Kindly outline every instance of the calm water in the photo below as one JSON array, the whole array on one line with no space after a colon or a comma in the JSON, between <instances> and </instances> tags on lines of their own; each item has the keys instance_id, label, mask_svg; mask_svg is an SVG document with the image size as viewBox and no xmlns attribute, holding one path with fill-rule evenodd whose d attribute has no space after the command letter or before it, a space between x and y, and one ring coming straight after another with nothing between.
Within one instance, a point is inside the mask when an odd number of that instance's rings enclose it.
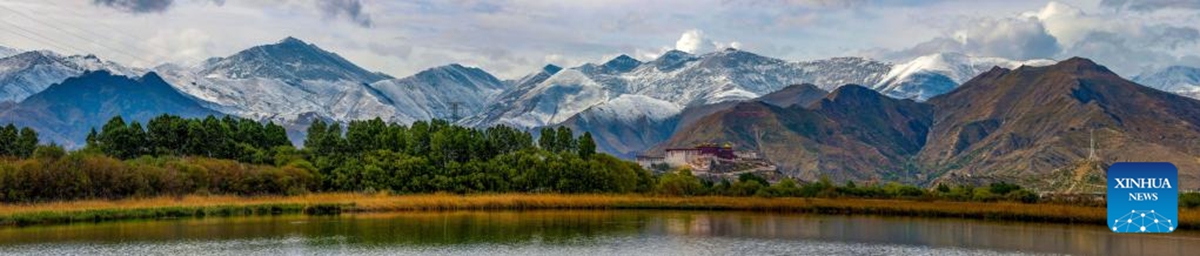
<instances>
[{"instance_id":1,"label":"calm water","mask_svg":"<svg viewBox=\"0 0 1200 256\"><path fill-rule=\"evenodd\" d=\"M874 255L1093 254L1194 255L1200 251L1200 232L1183 230L1167 235L1120 235L1106 231L1105 226L1011 223L939 219L724 212L624 211L533 211L529 212L485 212L407 213L380 215L347 215L334 217L284 216L132 222L0 229L0 254L107 255L267 255L354 254L377 255L406 254L441 255L815 255L869 254Z\"/></svg>"}]
</instances>

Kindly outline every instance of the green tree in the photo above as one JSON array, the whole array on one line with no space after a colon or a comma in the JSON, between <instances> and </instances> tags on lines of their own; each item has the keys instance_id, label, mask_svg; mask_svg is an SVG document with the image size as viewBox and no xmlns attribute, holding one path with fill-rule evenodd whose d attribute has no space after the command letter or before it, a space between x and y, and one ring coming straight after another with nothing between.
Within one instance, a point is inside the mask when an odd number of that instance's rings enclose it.
<instances>
[{"instance_id":1,"label":"green tree","mask_svg":"<svg viewBox=\"0 0 1200 256\"><path fill-rule=\"evenodd\" d=\"M25 127L20 130L19 135L18 141L16 143L15 151L15 155L24 158L30 157L38 145L38 134L32 129L28 127Z\"/></svg>"},{"instance_id":2,"label":"green tree","mask_svg":"<svg viewBox=\"0 0 1200 256\"><path fill-rule=\"evenodd\" d=\"M282 146L289 147L293 147L293 145L289 139L287 134L287 130L283 127L272 122L268 122L265 126L264 136L265 142L265 148L273 148Z\"/></svg>"},{"instance_id":3,"label":"green tree","mask_svg":"<svg viewBox=\"0 0 1200 256\"><path fill-rule=\"evenodd\" d=\"M553 152L560 151L558 144L557 133L553 129L549 128L542 128L539 133L539 137L538 142L539 147L544 150Z\"/></svg>"},{"instance_id":4,"label":"green tree","mask_svg":"<svg viewBox=\"0 0 1200 256\"><path fill-rule=\"evenodd\" d=\"M40 145L36 147L32 156L37 159L50 160L57 160L67 155L64 148L54 143L46 145Z\"/></svg>"},{"instance_id":5,"label":"green tree","mask_svg":"<svg viewBox=\"0 0 1200 256\"><path fill-rule=\"evenodd\" d=\"M133 121L128 128L128 139L124 145L126 149L125 150L128 154L126 158L134 158L149 153L146 147L147 143L147 134L140 123L136 121Z\"/></svg>"},{"instance_id":6,"label":"green tree","mask_svg":"<svg viewBox=\"0 0 1200 256\"><path fill-rule=\"evenodd\" d=\"M97 138L100 150L107 155L121 159L128 159L136 156L137 152L133 150L133 146L130 144L134 142L134 134L120 116L116 116L109 120L102 128Z\"/></svg>"},{"instance_id":7,"label":"green tree","mask_svg":"<svg viewBox=\"0 0 1200 256\"><path fill-rule=\"evenodd\" d=\"M590 132L586 132L580 136L578 146L578 153L581 157L585 159L589 159L596 151L596 145L594 140Z\"/></svg>"},{"instance_id":8,"label":"green tree","mask_svg":"<svg viewBox=\"0 0 1200 256\"><path fill-rule=\"evenodd\" d=\"M577 142L570 128L564 126L560 126L557 130L556 140L557 138L558 142L556 143L558 147L558 151L562 151L575 152L577 148Z\"/></svg>"},{"instance_id":9,"label":"green tree","mask_svg":"<svg viewBox=\"0 0 1200 256\"><path fill-rule=\"evenodd\" d=\"M703 186L699 180L699 179L694 176L689 169L683 168L674 173L664 174L659 180L656 190L657 192L668 195L685 196L697 195L701 193L703 189Z\"/></svg>"},{"instance_id":10,"label":"green tree","mask_svg":"<svg viewBox=\"0 0 1200 256\"><path fill-rule=\"evenodd\" d=\"M184 144L184 139L188 136L187 131L186 124L180 117L166 114L151 119L147 123L147 146L151 154L158 154L181 155L185 153L182 151Z\"/></svg>"},{"instance_id":11,"label":"green tree","mask_svg":"<svg viewBox=\"0 0 1200 256\"><path fill-rule=\"evenodd\" d=\"M209 152L207 151L208 139L205 129L199 120L188 120L186 123L186 138L183 143L183 154L190 155L202 155L207 156Z\"/></svg>"},{"instance_id":12,"label":"green tree","mask_svg":"<svg viewBox=\"0 0 1200 256\"><path fill-rule=\"evenodd\" d=\"M9 123L8 125L0 129L0 156L16 156L17 152L19 133L15 125Z\"/></svg>"},{"instance_id":13,"label":"green tree","mask_svg":"<svg viewBox=\"0 0 1200 256\"><path fill-rule=\"evenodd\" d=\"M98 134L95 128L94 127L92 127L86 137L86 147L91 148L97 147L97 144Z\"/></svg>"},{"instance_id":14,"label":"green tree","mask_svg":"<svg viewBox=\"0 0 1200 256\"><path fill-rule=\"evenodd\" d=\"M325 122L319 119L317 119L309 126L307 132L307 136L304 142L304 146L305 148L314 152L323 152L321 149L327 128L327 126Z\"/></svg>"}]
</instances>

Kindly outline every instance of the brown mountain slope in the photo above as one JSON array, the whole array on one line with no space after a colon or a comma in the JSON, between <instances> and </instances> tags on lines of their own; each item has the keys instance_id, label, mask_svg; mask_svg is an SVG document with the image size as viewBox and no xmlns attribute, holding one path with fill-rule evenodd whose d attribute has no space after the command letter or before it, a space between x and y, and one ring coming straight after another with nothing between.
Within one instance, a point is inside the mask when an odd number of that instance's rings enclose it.
<instances>
[{"instance_id":1,"label":"brown mountain slope","mask_svg":"<svg viewBox=\"0 0 1200 256\"><path fill-rule=\"evenodd\" d=\"M1169 161L1179 166L1182 188L1200 187L1197 178L1200 168L1197 156L1200 152L1200 101L1148 88L1123 79L1106 68L1086 59L1073 58L1047 67L1023 67L1013 70L995 68L965 83L955 91L930 99L928 103L934 105L934 123L925 147L917 156L922 165L937 175L948 173L961 176L985 175L996 177L1011 177L1014 181L1023 176L1041 175L1089 157L1090 134L1094 134L1097 159L1106 164L1121 161Z\"/></svg>"},{"instance_id":2,"label":"brown mountain slope","mask_svg":"<svg viewBox=\"0 0 1200 256\"><path fill-rule=\"evenodd\" d=\"M707 142L734 143L738 150L752 150L760 152L765 158L777 164L786 173L805 179L815 179L825 174L835 180L907 179L912 176L896 175L906 173L905 163L922 148L930 122L931 108L927 105L907 100L891 99L867 88L847 84L806 108L799 106L781 107L761 102L744 102L729 109L718 111L701 119L674 134L671 139L655 148L655 153L669 147L684 147Z\"/></svg>"},{"instance_id":3,"label":"brown mountain slope","mask_svg":"<svg viewBox=\"0 0 1200 256\"><path fill-rule=\"evenodd\" d=\"M668 139L672 134L704 117L716 112L734 107L739 102L723 102L714 104L687 107L680 113L666 120L652 120L644 118L631 121L616 120L590 114L592 109L581 112L556 126L565 126L579 132L591 132L597 143L599 149L604 152L625 158L632 158L646 150ZM794 105L808 105L823 98L828 92L823 90L812 84L795 84L752 100L782 107Z\"/></svg>"}]
</instances>

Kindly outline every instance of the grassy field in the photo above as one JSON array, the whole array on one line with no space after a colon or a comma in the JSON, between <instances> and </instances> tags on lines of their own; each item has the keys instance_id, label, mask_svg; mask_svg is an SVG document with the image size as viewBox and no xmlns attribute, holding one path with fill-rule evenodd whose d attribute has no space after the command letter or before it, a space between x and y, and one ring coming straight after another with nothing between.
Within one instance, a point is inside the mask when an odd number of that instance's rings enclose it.
<instances>
[{"instance_id":1,"label":"grassy field","mask_svg":"<svg viewBox=\"0 0 1200 256\"><path fill-rule=\"evenodd\" d=\"M1106 208L1050 204L991 203L857 199L726 197L665 197L634 195L499 194L455 195L444 194L395 196L379 194L322 193L299 196L275 197L190 196L179 198L168 197L111 201L80 201L17 205L10 204L0 205L0 226L16 226L140 219L185 218L196 217L287 214L328 214L378 212L475 210L603 209L721 210L833 214L865 214L1043 222L1096 224L1101 225L1105 223ZM1180 228L1200 228L1200 210L1180 209Z\"/></svg>"}]
</instances>

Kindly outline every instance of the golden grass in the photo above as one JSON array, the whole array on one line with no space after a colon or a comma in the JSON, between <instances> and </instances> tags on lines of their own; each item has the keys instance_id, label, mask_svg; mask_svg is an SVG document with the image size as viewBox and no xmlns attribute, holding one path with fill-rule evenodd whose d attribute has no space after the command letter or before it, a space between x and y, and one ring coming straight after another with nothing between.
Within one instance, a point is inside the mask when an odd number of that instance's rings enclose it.
<instances>
[{"instance_id":1,"label":"golden grass","mask_svg":"<svg viewBox=\"0 0 1200 256\"><path fill-rule=\"evenodd\" d=\"M467 210L606 209L724 210L787 212L829 214L866 214L1031 221L1105 224L1106 208L1052 204L991 203L860 199L725 197L668 197L632 195L500 194L453 195L449 194L400 195L341 193L319 193L298 196L241 197L231 196L188 196L180 198L165 197L109 201L97 200L30 204L0 204L0 217L6 217L52 213L61 215L89 211L129 211L171 207L193 208L266 205L346 205L340 211L357 212L442 211ZM1180 209L1180 227L1191 228L1200 227L1200 209Z\"/></svg>"}]
</instances>

